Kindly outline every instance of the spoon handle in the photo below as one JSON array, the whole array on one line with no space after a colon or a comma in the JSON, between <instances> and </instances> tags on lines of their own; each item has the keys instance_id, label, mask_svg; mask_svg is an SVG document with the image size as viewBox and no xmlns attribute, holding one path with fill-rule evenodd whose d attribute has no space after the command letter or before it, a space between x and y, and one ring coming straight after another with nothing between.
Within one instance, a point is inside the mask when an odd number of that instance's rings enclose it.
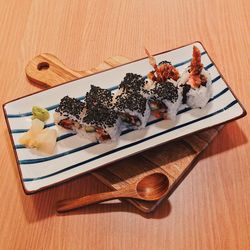
<instances>
[{"instance_id":1,"label":"spoon handle","mask_svg":"<svg viewBox=\"0 0 250 250\"><path fill-rule=\"evenodd\" d=\"M68 199L60 201L57 204L57 212L66 212L74 209L83 207L89 205L97 203L104 201L110 200L123 197L129 197L133 196L134 192L132 191L117 190L117 191L106 192L95 194L85 196L80 198L72 199Z\"/></svg>"}]
</instances>

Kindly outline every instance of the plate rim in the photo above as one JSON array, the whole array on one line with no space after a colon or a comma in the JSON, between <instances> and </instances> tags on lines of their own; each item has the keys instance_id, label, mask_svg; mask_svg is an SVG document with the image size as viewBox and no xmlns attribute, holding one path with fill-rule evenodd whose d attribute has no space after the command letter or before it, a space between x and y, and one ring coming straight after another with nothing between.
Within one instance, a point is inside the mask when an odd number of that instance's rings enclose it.
<instances>
[{"instance_id":1,"label":"plate rim","mask_svg":"<svg viewBox=\"0 0 250 250\"><path fill-rule=\"evenodd\" d=\"M165 143L169 143L198 132L228 123L235 120L243 117L247 115L247 111L246 110L240 101L232 90L230 86L212 58L210 56L207 50L201 41L197 40L187 44L168 50L154 54L154 56L160 55L166 53L183 48L184 47L189 46L193 44L198 43L204 48L208 57L214 65L216 69L232 94L237 101L242 110L242 113L235 117L231 119L224 122L218 123L214 125L191 132L177 138L172 139L166 142L160 143L156 145L127 156L125 156L113 161L111 161L100 166L82 173L77 174L60 181L45 186L34 190L27 190L25 186L23 181L23 177L16 150L14 144L15 146L13 135L12 135L9 121L7 112L5 106L11 103L16 101L38 93L46 91L50 89L59 87L59 86L85 78L98 74L136 62L147 58L148 56L137 59L131 61L111 68L96 72L90 75L88 75L72 80L62 83L56 85L46 89L39 90L33 93L28 94L11 100L2 104L2 108L4 113L5 121L7 125L8 133L10 137L12 147L14 152L16 163L18 167L19 177L25 194L30 195L49 189L49 188L58 186L62 184L70 181L73 179L78 178L83 175L88 174L93 171L95 171L101 168L113 163L113 162L121 160L127 157L130 157L140 153L154 147L159 146Z\"/></svg>"}]
</instances>

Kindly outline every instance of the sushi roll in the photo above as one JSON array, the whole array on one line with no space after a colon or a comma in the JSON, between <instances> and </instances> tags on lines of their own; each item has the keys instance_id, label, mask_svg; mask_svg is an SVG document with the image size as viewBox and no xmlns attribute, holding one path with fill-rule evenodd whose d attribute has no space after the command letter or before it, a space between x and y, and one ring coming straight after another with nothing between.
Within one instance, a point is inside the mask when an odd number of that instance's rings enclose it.
<instances>
[{"instance_id":1,"label":"sushi roll","mask_svg":"<svg viewBox=\"0 0 250 250\"><path fill-rule=\"evenodd\" d=\"M121 121L117 113L114 109L112 101L113 101L113 97L112 93L108 90L92 85L91 84L91 89L86 95L85 101L86 103L86 112L82 120L83 127L85 130L87 137L91 140L98 140L99 142L110 141L108 140L115 141L119 136L121 131L120 128Z\"/></svg>"},{"instance_id":2,"label":"sushi roll","mask_svg":"<svg viewBox=\"0 0 250 250\"><path fill-rule=\"evenodd\" d=\"M162 118L166 119L175 120L178 108L180 107L182 99L182 97L178 87L176 86L176 82L171 79L166 80L168 81L162 82L156 82L154 86L155 87L151 89L151 99L150 97L149 104L151 109L152 115L153 115L157 118Z\"/></svg>"},{"instance_id":3,"label":"sushi roll","mask_svg":"<svg viewBox=\"0 0 250 250\"><path fill-rule=\"evenodd\" d=\"M192 108L203 108L208 102L212 95L211 78L210 73L204 69L203 65L201 62L201 54L198 48L194 46L193 49L193 55L192 59L191 64L188 69L184 72L178 82L179 87L182 88L182 94L183 96L182 103L187 105Z\"/></svg>"},{"instance_id":4,"label":"sushi roll","mask_svg":"<svg viewBox=\"0 0 250 250\"><path fill-rule=\"evenodd\" d=\"M56 109L54 115L54 120L55 124L69 130L71 130L75 132L78 132L82 130L82 125L81 120L85 113L85 103L84 103L79 100L75 98L72 98L68 96L66 96L61 99L59 106Z\"/></svg>"},{"instance_id":5,"label":"sushi roll","mask_svg":"<svg viewBox=\"0 0 250 250\"><path fill-rule=\"evenodd\" d=\"M123 122L128 125L135 129L140 129L145 127L149 118L150 114L150 109L149 107L147 98L142 95L139 93L133 92L135 93L128 93L124 92L117 95L114 98L114 100L115 108Z\"/></svg>"}]
</instances>

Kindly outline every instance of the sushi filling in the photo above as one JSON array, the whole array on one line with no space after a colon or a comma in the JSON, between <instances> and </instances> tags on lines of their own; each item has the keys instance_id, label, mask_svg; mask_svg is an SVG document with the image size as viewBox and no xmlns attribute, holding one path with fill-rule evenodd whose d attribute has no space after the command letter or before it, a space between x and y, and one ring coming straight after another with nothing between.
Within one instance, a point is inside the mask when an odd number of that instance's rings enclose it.
<instances>
[{"instance_id":1,"label":"sushi filling","mask_svg":"<svg viewBox=\"0 0 250 250\"><path fill-rule=\"evenodd\" d=\"M70 119L66 119L68 118L64 119L58 122L58 126L59 125L62 127L66 129L73 130L73 129L75 126L74 121Z\"/></svg>"},{"instance_id":2,"label":"sushi filling","mask_svg":"<svg viewBox=\"0 0 250 250\"><path fill-rule=\"evenodd\" d=\"M166 105L163 102L150 100L149 103L149 104L151 111L152 115L156 117L157 118L162 118L167 119L167 113L168 109Z\"/></svg>"},{"instance_id":3,"label":"sushi filling","mask_svg":"<svg viewBox=\"0 0 250 250\"><path fill-rule=\"evenodd\" d=\"M95 132L97 136L97 139L101 141L110 140L111 138L107 131L104 129L100 127L90 126L85 125L87 126L84 127L86 132L89 133L93 133Z\"/></svg>"},{"instance_id":4,"label":"sushi filling","mask_svg":"<svg viewBox=\"0 0 250 250\"><path fill-rule=\"evenodd\" d=\"M127 113L124 113L120 112L119 114L122 121L126 123L131 124L133 126L138 126L138 128L141 124L141 123L140 119L136 116L131 115Z\"/></svg>"},{"instance_id":5,"label":"sushi filling","mask_svg":"<svg viewBox=\"0 0 250 250\"><path fill-rule=\"evenodd\" d=\"M107 131L106 131L102 128L97 128L99 127L95 128L96 134L97 134L97 138L98 140L103 141L110 140L111 138Z\"/></svg>"}]
</instances>

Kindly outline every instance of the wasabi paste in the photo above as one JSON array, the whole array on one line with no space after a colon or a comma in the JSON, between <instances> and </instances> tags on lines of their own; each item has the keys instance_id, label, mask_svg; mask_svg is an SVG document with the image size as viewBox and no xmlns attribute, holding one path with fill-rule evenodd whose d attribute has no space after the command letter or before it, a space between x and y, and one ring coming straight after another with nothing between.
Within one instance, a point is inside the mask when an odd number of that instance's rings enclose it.
<instances>
[{"instance_id":1,"label":"wasabi paste","mask_svg":"<svg viewBox=\"0 0 250 250\"><path fill-rule=\"evenodd\" d=\"M39 119L39 120L44 122L48 120L50 116L48 110L37 106L33 106L32 111L32 115L33 113L32 119Z\"/></svg>"}]
</instances>

